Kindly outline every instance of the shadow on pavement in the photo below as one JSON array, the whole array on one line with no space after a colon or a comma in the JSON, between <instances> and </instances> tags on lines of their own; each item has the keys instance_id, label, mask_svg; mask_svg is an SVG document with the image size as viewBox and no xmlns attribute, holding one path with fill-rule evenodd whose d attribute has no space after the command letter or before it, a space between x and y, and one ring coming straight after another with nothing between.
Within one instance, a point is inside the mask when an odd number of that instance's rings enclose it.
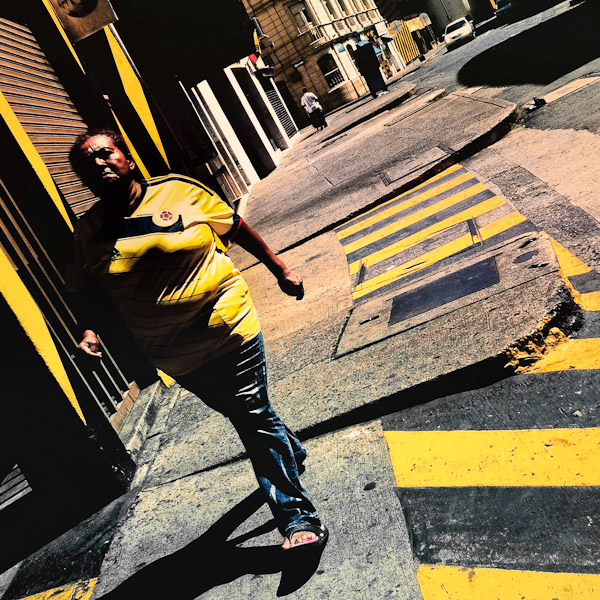
<instances>
[{"instance_id":1,"label":"shadow on pavement","mask_svg":"<svg viewBox=\"0 0 600 600\"><path fill-rule=\"evenodd\" d=\"M226 539L264 503L264 495L257 489L222 517L197 539L178 551L148 565L110 592L102 596L102 600L130 600L137 597L146 600L162 600L175 597L179 600L192 600L214 587L230 582L246 574L262 575L283 572L277 595L283 596L295 591L310 579L319 566L320 552L297 554L282 551L279 545L245 548L237 546L246 540L256 537L274 529L276 524L271 520L250 532L231 540Z\"/></svg>"},{"instance_id":2,"label":"shadow on pavement","mask_svg":"<svg viewBox=\"0 0 600 600\"><path fill-rule=\"evenodd\" d=\"M466 86L485 85L498 86L531 83L548 84L600 56L600 45L597 40L600 33L600 21L590 1L510 38L499 44L486 50L466 63L458 73L458 80Z\"/></svg>"}]
</instances>

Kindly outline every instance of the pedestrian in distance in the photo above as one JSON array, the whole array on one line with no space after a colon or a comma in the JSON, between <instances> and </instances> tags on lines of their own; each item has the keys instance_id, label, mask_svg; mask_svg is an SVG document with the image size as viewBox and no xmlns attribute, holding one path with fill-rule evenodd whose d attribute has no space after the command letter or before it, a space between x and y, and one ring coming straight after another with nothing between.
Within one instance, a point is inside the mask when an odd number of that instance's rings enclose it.
<instances>
[{"instance_id":1,"label":"pedestrian in distance","mask_svg":"<svg viewBox=\"0 0 600 600\"><path fill-rule=\"evenodd\" d=\"M306 87L302 87L303 95L301 99L301 104L308 114L313 127L319 131L328 126L323 111L322 107L317 97L314 93L308 91Z\"/></svg>"},{"instance_id":2,"label":"pedestrian in distance","mask_svg":"<svg viewBox=\"0 0 600 600\"><path fill-rule=\"evenodd\" d=\"M206 404L229 418L245 446L259 484L284 539L282 549L323 548L329 535L299 478L306 455L304 447L273 410L268 397L264 347L257 315L245 280L225 252L233 239L268 267L284 293L300 300L304 294L302 278L290 270L270 249L260 236L220 197L199 182L186 176L172 174L143 180L122 136L112 130L90 130L77 138L69 155L74 169L100 200L76 223L73 254L67 273L67 290L85 292L86 279L100 283L114 301L127 328L152 364L177 380L180 385L200 397ZM101 357L98 337L92 326L94 315L90 315L79 348L88 355Z\"/></svg>"}]
</instances>

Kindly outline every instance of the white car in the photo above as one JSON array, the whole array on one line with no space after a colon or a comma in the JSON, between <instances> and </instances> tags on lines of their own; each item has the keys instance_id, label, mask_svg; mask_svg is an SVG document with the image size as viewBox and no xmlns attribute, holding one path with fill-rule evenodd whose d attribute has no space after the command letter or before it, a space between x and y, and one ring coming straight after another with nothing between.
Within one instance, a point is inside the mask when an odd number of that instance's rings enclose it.
<instances>
[{"instance_id":1,"label":"white car","mask_svg":"<svg viewBox=\"0 0 600 600\"><path fill-rule=\"evenodd\" d=\"M449 50L453 47L470 40L474 39L476 35L474 26L472 22L463 17L448 24L446 27L444 34L444 41L447 48Z\"/></svg>"}]
</instances>

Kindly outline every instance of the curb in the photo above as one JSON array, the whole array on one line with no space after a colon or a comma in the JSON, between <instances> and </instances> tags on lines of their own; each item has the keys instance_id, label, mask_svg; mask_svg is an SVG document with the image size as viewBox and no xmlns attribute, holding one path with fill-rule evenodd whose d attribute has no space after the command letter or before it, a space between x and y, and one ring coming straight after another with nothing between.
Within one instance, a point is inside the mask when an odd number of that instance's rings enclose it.
<instances>
[{"instance_id":1,"label":"curb","mask_svg":"<svg viewBox=\"0 0 600 600\"><path fill-rule=\"evenodd\" d=\"M296 431L299 438L303 441L326 435L339 430L377 419L413 406L420 406L440 398L473 389L488 386L517 374L523 365L514 359L514 350L526 347L529 342L536 342L538 346L548 337L552 335L550 330L557 328L567 335L571 334L581 328L583 311L575 301L567 284L563 282L554 306L547 315L540 319L538 327L522 337L512 342L494 356L490 356L480 361L384 397L378 400L322 422Z\"/></svg>"},{"instance_id":2,"label":"curb","mask_svg":"<svg viewBox=\"0 0 600 600\"><path fill-rule=\"evenodd\" d=\"M386 104L383 104L370 113L335 131L331 132L331 134L323 138L319 143L324 143L345 132L379 115L386 111L394 108L415 94L417 90L416 85L413 88Z\"/></svg>"},{"instance_id":3,"label":"curb","mask_svg":"<svg viewBox=\"0 0 600 600\"><path fill-rule=\"evenodd\" d=\"M141 391L129 414L119 435L128 453L135 462L139 456L150 431L156 420L161 406L165 402L169 389L159 380Z\"/></svg>"},{"instance_id":4,"label":"curb","mask_svg":"<svg viewBox=\"0 0 600 600\"><path fill-rule=\"evenodd\" d=\"M460 149L450 152L447 157L428 166L419 174L398 186L392 189L382 196L370 203L336 221L277 251L276 255L280 255L296 248L326 233L332 231L346 222L409 190L453 165L470 157L476 153L496 142L509 132L511 127L520 117L522 113L521 108L515 105L511 112L489 130L480 135ZM245 271L256 265L259 261L252 261L239 271ZM493 104L493 102L481 99L474 100ZM410 171L404 177L410 176Z\"/></svg>"}]
</instances>

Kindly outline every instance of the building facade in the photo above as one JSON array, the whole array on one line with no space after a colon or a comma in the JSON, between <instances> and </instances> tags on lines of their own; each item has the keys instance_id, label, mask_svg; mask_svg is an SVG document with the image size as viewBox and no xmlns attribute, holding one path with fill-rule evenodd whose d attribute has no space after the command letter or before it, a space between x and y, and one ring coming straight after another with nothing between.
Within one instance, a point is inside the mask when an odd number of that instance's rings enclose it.
<instances>
[{"instance_id":1,"label":"building facade","mask_svg":"<svg viewBox=\"0 0 600 600\"><path fill-rule=\"evenodd\" d=\"M274 69L276 84L290 105L292 99L296 105L295 119L306 124L306 118L298 108L303 86L318 96L326 110L331 110L368 92L366 82L352 56L360 44L371 43L378 58L383 76L387 78L404 69L406 65L395 41L396 34L391 33L373 0L303 0L299 1L279 0L244 0L250 15L256 19L259 31L263 58Z\"/></svg>"}]
</instances>

